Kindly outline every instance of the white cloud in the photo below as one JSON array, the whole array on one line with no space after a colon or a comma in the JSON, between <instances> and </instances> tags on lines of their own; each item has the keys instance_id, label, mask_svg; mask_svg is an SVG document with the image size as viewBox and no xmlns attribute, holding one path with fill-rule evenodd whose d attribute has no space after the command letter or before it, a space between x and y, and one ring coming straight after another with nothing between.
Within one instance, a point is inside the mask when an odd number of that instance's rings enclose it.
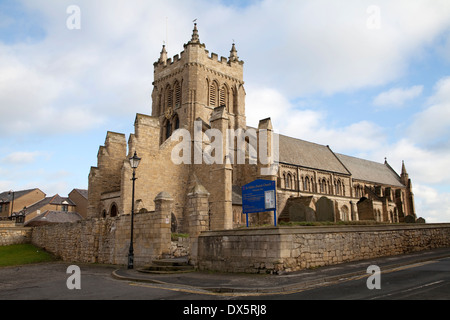
<instances>
[{"instance_id":1,"label":"white cloud","mask_svg":"<svg viewBox=\"0 0 450 320\"><path fill-rule=\"evenodd\" d=\"M234 32L239 35L238 48L244 51L243 57L251 55L252 59L246 65L251 74L249 81L275 86L290 97L318 92L329 94L386 84L404 75L410 62L450 25L450 5L445 2L414 1L414 5L407 1L377 1L380 9L381 28L374 30L366 27L370 15L366 10L374 1L346 1L345 5L334 1L265 1L259 6L255 6L239 14L246 25L227 23L227 33Z\"/></svg>"},{"instance_id":2,"label":"white cloud","mask_svg":"<svg viewBox=\"0 0 450 320\"><path fill-rule=\"evenodd\" d=\"M349 0L343 5L335 1L315 0L296 1L282 0L262 0L244 8L226 7L215 1L93 1L81 0L76 3L81 9L81 30L66 29L67 8L74 1L23 1L30 12L36 11L46 36L38 42L25 42L8 45L0 44L0 133L4 137L16 136L20 133L35 135L79 132L110 122L111 118L133 119L136 112L150 113L154 62L158 59L163 41L168 40L169 57L180 53L191 35L193 19L198 18L200 37L210 51L227 56L234 38L240 56L245 62L246 99L248 124L256 127L260 119L271 117L275 127L280 133L323 144L329 144L333 150L354 155L363 155L378 162L388 155L390 163L399 165L405 159L414 185L419 186L416 196L423 203L422 195L448 196L432 187L448 182L447 165L450 160L447 150L426 149L430 142L441 142L449 137L449 85L444 78L436 87L435 93L425 109L414 118L414 123L406 133L405 139L388 143L387 138L391 128L384 128L369 119L362 119L341 127L335 126L323 108L297 108L292 98L317 99L314 93L331 94L388 84L406 74L411 63L450 28L450 5L447 0L435 1L380 0L376 4L380 9L380 29L366 28L370 15L366 9L375 3L371 0ZM422 89L413 87L385 93L383 103L404 104ZM17 175L24 181L31 171L3 177L0 186L18 180ZM65 185L56 178L50 187L55 193ZM45 183L45 178L37 178L29 183ZM448 52L448 40L440 51ZM46 177L45 172L37 172L36 177ZM166 16L168 20L168 30L166 39ZM431 208L427 202L422 208Z\"/></svg>"},{"instance_id":3,"label":"white cloud","mask_svg":"<svg viewBox=\"0 0 450 320\"><path fill-rule=\"evenodd\" d=\"M230 7L207 1L130 1L77 1L81 11L81 30L68 30L66 25L68 1L52 2L43 1L23 2L29 11L40 15L47 36L38 43L17 43L9 47L1 46L0 79L0 107L4 116L0 121L1 134L24 132L60 133L63 129L73 132L90 129L113 117L133 116L135 112L150 113L153 72L153 62L157 60L163 40L168 40L169 55L178 54L191 35L192 18L198 18L201 40L206 43L208 49L226 56L235 38L241 58L246 61L246 83L255 86L271 87L290 98L315 92L332 93L383 84L401 76L413 54L428 44L450 25L450 6L445 2L416 1L412 6L409 1L379 1L381 24L380 30L367 29L367 20L371 17L367 9L373 2L351 0L344 6L333 1L261 1L244 8ZM317 115L303 112L299 115L312 117L317 121ZM168 39L166 39L166 16L168 20ZM61 118L65 120L63 126L59 125Z\"/></svg>"},{"instance_id":4,"label":"white cloud","mask_svg":"<svg viewBox=\"0 0 450 320\"><path fill-rule=\"evenodd\" d=\"M435 189L425 185L416 184L413 189L415 196L415 203L417 216L425 218L427 223L431 223L450 222L450 193L446 192L439 192Z\"/></svg>"},{"instance_id":5,"label":"white cloud","mask_svg":"<svg viewBox=\"0 0 450 320\"><path fill-rule=\"evenodd\" d=\"M11 165L21 165L34 163L37 157L41 155L41 152L35 151L37 152L15 152L11 153L4 157L0 159L0 163Z\"/></svg>"},{"instance_id":6,"label":"white cloud","mask_svg":"<svg viewBox=\"0 0 450 320\"><path fill-rule=\"evenodd\" d=\"M421 95L423 90L423 85L416 85L418 86L413 86L409 88L394 88L387 91L381 93L375 97L373 103L375 106L388 107L400 107L404 105L406 101L411 100Z\"/></svg>"},{"instance_id":7,"label":"white cloud","mask_svg":"<svg viewBox=\"0 0 450 320\"><path fill-rule=\"evenodd\" d=\"M425 109L414 116L414 120L408 130L408 132L412 139L426 146L432 146L436 147L436 144L447 145L450 141L450 77L445 77L438 81L434 89L434 94L428 100L428 105Z\"/></svg>"},{"instance_id":8,"label":"white cloud","mask_svg":"<svg viewBox=\"0 0 450 320\"><path fill-rule=\"evenodd\" d=\"M317 109L298 109L278 91L272 88L260 88L252 87L247 89L246 106L247 124L254 127L257 127L259 120L270 117L275 131L279 133L300 139L306 140L325 145L329 145L334 150L339 150L339 152L349 152L357 150L361 152L372 150L380 147L385 143L386 137L383 129L373 122L367 121L360 121L344 127L335 127L329 124L333 122L328 119L325 111Z\"/></svg>"}]
</instances>

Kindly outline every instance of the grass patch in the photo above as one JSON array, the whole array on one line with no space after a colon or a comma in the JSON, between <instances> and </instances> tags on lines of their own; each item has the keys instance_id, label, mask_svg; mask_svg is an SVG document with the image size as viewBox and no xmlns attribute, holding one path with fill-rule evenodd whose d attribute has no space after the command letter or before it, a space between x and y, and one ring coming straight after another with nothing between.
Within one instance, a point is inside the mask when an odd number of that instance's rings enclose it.
<instances>
[{"instance_id":1,"label":"grass patch","mask_svg":"<svg viewBox=\"0 0 450 320\"><path fill-rule=\"evenodd\" d=\"M21 265L25 264L54 261L57 260L53 255L33 245L29 244L16 244L18 245L0 246L0 267Z\"/></svg>"},{"instance_id":2,"label":"grass patch","mask_svg":"<svg viewBox=\"0 0 450 320\"><path fill-rule=\"evenodd\" d=\"M183 233L172 233L171 236L171 241L177 241L179 237L180 238L189 238L189 234Z\"/></svg>"}]
</instances>

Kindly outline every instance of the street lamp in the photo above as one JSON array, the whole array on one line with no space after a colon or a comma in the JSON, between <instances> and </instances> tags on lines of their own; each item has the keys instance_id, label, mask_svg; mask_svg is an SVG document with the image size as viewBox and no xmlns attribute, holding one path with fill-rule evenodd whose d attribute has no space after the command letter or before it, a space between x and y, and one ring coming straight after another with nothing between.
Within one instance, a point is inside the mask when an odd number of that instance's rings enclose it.
<instances>
[{"instance_id":1,"label":"street lamp","mask_svg":"<svg viewBox=\"0 0 450 320\"><path fill-rule=\"evenodd\" d=\"M132 187L132 199L131 220L131 235L129 251L128 258L128 269L133 269L134 256L133 245L133 233L134 211L134 206L135 184L135 180L137 179L135 176L135 171L138 166L140 162L141 158L137 157L137 154L135 150L134 156L130 158L129 157L130 164L133 169L132 182L133 180Z\"/></svg>"}]
</instances>

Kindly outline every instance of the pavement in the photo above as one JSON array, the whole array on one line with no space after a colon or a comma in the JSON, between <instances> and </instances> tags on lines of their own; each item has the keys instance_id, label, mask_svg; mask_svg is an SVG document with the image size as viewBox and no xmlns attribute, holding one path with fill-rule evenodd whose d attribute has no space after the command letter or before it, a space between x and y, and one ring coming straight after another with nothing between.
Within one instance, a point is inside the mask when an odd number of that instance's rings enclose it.
<instances>
[{"instance_id":1,"label":"pavement","mask_svg":"<svg viewBox=\"0 0 450 320\"><path fill-rule=\"evenodd\" d=\"M396 256L392 256L323 267L278 275L252 274L240 274L199 271L175 274L152 274L140 272L139 269L131 269L121 268L113 271L112 276L117 279L126 281L151 283L156 286L201 293L201 292L238 295L257 295L287 293L303 290L364 277L372 275L367 272L367 268L372 265L380 267L381 273L396 271L403 266L421 263L428 261L436 260L446 257L450 257L450 248L441 248Z\"/></svg>"}]
</instances>

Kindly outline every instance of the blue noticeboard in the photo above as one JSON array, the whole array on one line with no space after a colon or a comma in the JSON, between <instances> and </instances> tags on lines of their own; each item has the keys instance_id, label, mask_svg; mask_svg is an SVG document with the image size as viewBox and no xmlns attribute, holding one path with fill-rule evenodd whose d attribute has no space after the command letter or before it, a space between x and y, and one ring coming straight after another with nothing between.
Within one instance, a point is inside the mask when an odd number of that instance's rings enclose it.
<instances>
[{"instance_id":1,"label":"blue noticeboard","mask_svg":"<svg viewBox=\"0 0 450 320\"><path fill-rule=\"evenodd\" d=\"M242 187L242 196L243 212L247 217L247 228L248 226L248 214L253 213L270 211L274 211L274 224L276 227L276 188L275 181L267 180L256 180Z\"/></svg>"}]
</instances>

